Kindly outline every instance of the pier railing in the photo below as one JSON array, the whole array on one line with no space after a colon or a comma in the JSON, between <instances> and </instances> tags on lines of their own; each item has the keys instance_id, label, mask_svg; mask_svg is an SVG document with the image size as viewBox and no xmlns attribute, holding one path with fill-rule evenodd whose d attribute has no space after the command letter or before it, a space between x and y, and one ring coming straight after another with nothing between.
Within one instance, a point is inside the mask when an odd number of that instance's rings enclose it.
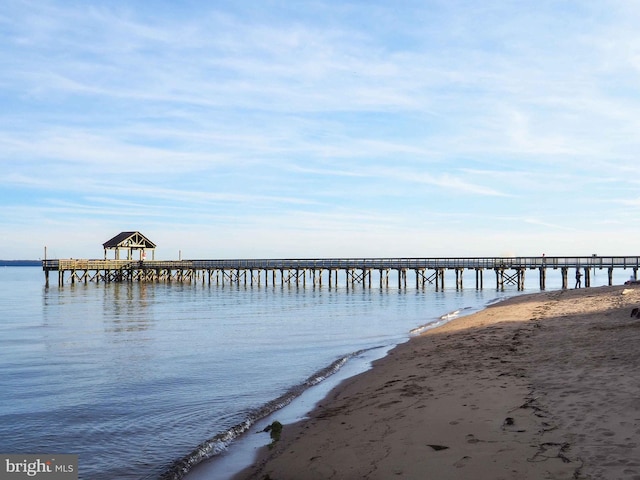
<instances>
[{"instance_id":1,"label":"pier railing","mask_svg":"<svg viewBox=\"0 0 640 480\"><path fill-rule=\"evenodd\" d=\"M548 267L552 268L592 266L598 268L605 268L612 267L617 268L640 267L640 256L601 257L586 256L584 257L466 257L444 258L354 258L332 259L263 259L209 260L193 260L193 267L198 268L247 268L278 269L282 268L333 269L356 268L374 269L385 268L396 269L400 268L413 269L417 268L432 269L454 269L458 268L469 269L520 268L530 268Z\"/></svg>"},{"instance_id":2,"label":"pier railing","mask_svg":"<svg viewBox=\"0 0 640 480\"><path fill-rule=\"evenodd\" d=\"M377 258L303 259L234 259L143 261L135 260L63 259L43 260L43 270L59 270L82 269L96 270L127 268L144 268L201 269L343 269L347 268L366 269L396 269L400 268L413 269L456 269L461 268L466 269L525 268L530 269L543 267L554 268L566 267L570 268L583 267L606 268L627 268L640 267L640 256L584 256L580 257L476 257L432 258Z\"/></svg>"}]
</instances>

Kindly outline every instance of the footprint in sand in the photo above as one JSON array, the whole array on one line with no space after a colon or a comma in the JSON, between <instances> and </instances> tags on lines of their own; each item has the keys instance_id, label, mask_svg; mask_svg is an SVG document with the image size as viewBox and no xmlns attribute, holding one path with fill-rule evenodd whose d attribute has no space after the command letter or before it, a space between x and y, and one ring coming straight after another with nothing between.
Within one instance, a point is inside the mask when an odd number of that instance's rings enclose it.
<instances>
[{"instance_id":1,"label":"footprint in sand","mask_svg":"<svg viewBox=\"0 0 640 480\"><path fill-rule=\"evenodd\" d=\"M440 445L434 445L428 444L430 445L426 445L431 448L435 451L439 451L448 449L449 448L448 446Z\"/></svg>"},{"instance_id":2,"label":"footprint in sand","mask_svg":"<svg viewBox=\"0 0 640 480\"><path fill-rule=\"evenodd\" d=\"M467 443L474 444L480 442L473 434L469 434L466 436L467 442Z\"/></svg>"},{"instance_id":3,"label":"footprint in sand","mask_svg":"<svg viewBox=\"0 0 640 480\"><path fill-rule=\"evenodd\" d=\"M512 432L519 433L526 432L526 430L518 427L515 422L514 418L512 417L506 417L502 425L502 430Z\"/></svg>"},{"instance_id":4,"label":"footprint in sand","mask_svg":"<svg viewBox=\"0 0 640 480\"><path fill-rule=\"evenodd\" d=\"M465 467L467 463L471 460L471 457L467 456L465 456L453 464L454 467L459 468Z\"/></svg>"}]
</instances>

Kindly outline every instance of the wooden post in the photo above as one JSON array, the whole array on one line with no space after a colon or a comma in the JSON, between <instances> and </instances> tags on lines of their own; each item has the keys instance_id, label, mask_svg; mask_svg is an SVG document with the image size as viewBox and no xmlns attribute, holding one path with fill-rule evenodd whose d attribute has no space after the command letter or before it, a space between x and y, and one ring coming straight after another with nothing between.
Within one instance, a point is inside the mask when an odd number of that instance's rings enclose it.
<instances>
[{"instance_id":1,"label":"wooden post","mask_svg":"<svg viewBox=\"0 0 640 480\"><path fill-rule=\"evenodd\" d=\"M46 265L47 265L47 246L44 246L44 259L43 264L45 267L44 274L45 272L45 288L49 288L49 271Z\"/></svg>"},{"instance_id":2,"label":"wooden post","mask_svg":"<svg viewBox=\"0 0 640 480\"><path fill-rule=\"evenodd\" d=\"M562 283L562 289L567 289L568 287L568 267L561 267Z\"/></svg>"},{"instance_id":3,"label":"wooden post","mask_svg":"<svg viewBox=\"0 0 640 480\"><path fill-rule=\"evenodd\" d=\"M476 282L476 289L482 289L483 287L483 269L479 268L475 268Z\"/></svg>"},{"instance_id":4,"label":"wooden post","mask_svg":"<svg viewBox=\"0 0 640 480\"><path fill-rule=\"evenodd\" d=\"M398 287L399 289L406 288L406 269L399 268L398 271Z\"/></svg>"},{"instance_id":5,"label":"wooden post","mask_svg":"<svg viewBox=\"0 0 640 480\"><path fill-rule=\"evenodd\" d=\"M388 289L389 283L389 271L381 268L380 270L379 268L380 282L380 288L387 287Z\"/></svg>"},{"instance_id":6,"label":"wooden post","mask_svg":"<svg viewBox=\"0 0 640 480\"><path fill-rule=\"evenodd\" d=\"M539 272L539 287L542 291L546 289L546 267L542 266L544 267L540 267Z\"/></svg>"}]
</instances>

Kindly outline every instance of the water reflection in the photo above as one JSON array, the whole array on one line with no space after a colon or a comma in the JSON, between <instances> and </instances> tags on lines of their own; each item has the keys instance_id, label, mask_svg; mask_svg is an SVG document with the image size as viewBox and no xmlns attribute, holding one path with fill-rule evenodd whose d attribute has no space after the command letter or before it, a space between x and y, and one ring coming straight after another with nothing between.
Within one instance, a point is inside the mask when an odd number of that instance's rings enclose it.
<instances>
[{"instance_id":1,"label":"water reflection","mask_svg":"<svg viewBox=\"0 0 640 480\"><path fill-rule=\"evenodd\" d=\"M154 324L152 308L155 296L155 285L144 283L113 283L104 287L101 306L105 325L105 331L113 333L134 332L141 332L152 328Z\"/></svg>"}]
</instances>

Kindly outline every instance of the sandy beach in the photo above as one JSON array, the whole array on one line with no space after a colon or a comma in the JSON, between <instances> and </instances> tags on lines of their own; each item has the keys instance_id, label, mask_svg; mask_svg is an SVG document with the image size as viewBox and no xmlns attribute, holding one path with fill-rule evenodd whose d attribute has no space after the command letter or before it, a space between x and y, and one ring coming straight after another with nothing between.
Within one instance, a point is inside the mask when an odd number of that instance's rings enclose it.
<instances>
[{"instance_id":1,"label":"sandy beach","mask_svg":"<svg viewBox=\"0 0 640 480\"><path fill-rule=\"evenodd\" d=\"M343 382L303 422L284 426L281 438L271 450L264 448L254 466L237 475L236 480L391 479L640 479L640 319L630 315L634 308L640 307L640 288L620 286L546 292L512 298L470 316L460 318L398 346L366 372Z\"/></svg>"}]
</instances>

